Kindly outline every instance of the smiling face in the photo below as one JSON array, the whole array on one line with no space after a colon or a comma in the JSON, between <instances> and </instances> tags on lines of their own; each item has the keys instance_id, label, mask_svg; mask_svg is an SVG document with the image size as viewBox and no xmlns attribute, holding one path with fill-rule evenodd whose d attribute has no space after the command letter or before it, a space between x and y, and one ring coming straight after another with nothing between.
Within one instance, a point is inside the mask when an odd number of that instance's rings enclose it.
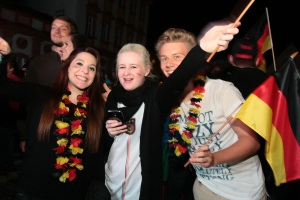
<instances>
[{"instance_id":1,"label":"smiling face","mask_svg":"<svg viewBox=\"0 0 300 200\"><path fill-rule=\"evenodd\" d=\"M55 19L52 23L51 27L51 31L50 33L51 37L51 41L57 46L61 46L63 45L65 41L67 36L71 33L71 28L69 23L65 21L59 19Z\"/></svg>"},{"instance_id":2,"label":"smiling face","mask_svg":"<svg viewBox=\"0 0 300 200\"><path fill-rule=\"evenodd\" d=\"M187 54L188 54L189 50L186 44L182 42L169 42L171 43L166 43L162 45L159 51L160 65L162 70L166 77L169 77L173 72L180 64Z\"/></svg>"},{"instance_id":3,"label":"smiling face","mask_svg":"<svg viewBox=\"0 0 300 200\"><path fill-rule=\"evenodd\" d=\"M67 36L63 46L60 48L61 58L62 61L65 61L69 56L74 49L74 46L71 39L72 39L72 36Z\"/></svg>"},{"instance_id":4,"label":"smiling face","mask_svg":"<svg viewBox=\"0 0 300 200\"><path fill-rule=\"evenodd\" d=\"M135 89L141 86L144 82L145 78L150 72L150 66L145 66L145 65L142 58L140 54L137 53L132 51L127 51L129 52L124 52L118 55L118 63L117 67L118 69L118 78L120 82L124 89L130 91Z\"/></svg>"},{"instance_id":5,"label":"smiling face","mask_svg":"<svg viewBox=\"0 0 300 200\"><path fill-rule=\"evenodd\" d=\"M75 92L82 91L88 87L93 83L95 77L96 71L96 58L92 55L90 53L82 52L78 54L77 55L71 63L68 69L68 75L69 81L68 86L71 92Z\"/></svg>"}]
</instances>

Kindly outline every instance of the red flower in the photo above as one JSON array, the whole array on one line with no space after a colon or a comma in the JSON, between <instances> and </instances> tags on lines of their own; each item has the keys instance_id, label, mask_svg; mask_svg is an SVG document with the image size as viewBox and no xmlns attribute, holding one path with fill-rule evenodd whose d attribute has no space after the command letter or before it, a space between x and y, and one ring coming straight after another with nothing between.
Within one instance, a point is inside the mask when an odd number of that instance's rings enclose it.
<instances>
[{"instance_id":1,"label":"red flower","mask_svg":"<svg viewBox=\"0 0 300 200\"><path fill-rule=\"evenodd\" d=\"M192 133L189 133L189 132L185 130L184 132L183 130L183 134L184 134L188 137L186 138L190 138L189 139L193 137Z\"/></svg>"},{"instance_id":2,"label":"red flower","mask_svg":"<svg viewBox=\"0 0 300 200\"><path fill-rule=\"evenodd\" d=\"M203 86L199 86L199 85L195 87L194 88L193 90L198 93L204 93L205 91L204 87Z\"/></svg>"},{"instance_id":3,"label":"red flower","mask_svg":"<svg viewBox=\"0 0 300 200\"><path fill-rule=\"evenodd\" d=\"M89 97L86 96L86 93L83 94L77 97L77 99L80 103L81 102L85 104L89 101Z\"/></svg>"},{"instance_id":4,"label":"red flower","mask_svg":"<svg viewBox=\"0 0 300 200\"><path fill-rule=\"evenodd\" d=\"M61 154L65 152L65 146L58 146L57 148L53 148L53 150L56 150L58 154Z\"/></svg>"},{"instance_id":5,"label":"red flower","mask_svg":"<svg viewBox=\"0 0 300 200\"><path fill-rule=\"evenodd\" d=\"M79 108L78 107L78 111L82 114L80 115L86 116L87 113L85 109Z\"/></svg>"},{"instance_id":6,"label":"red flower","mask_svg":"<svg viewBox=\"0 0 300 200\"><path fill-rule=\"evenodd\" d=\"M187 148L182 146L179 144L177 144L178 147L180 152L185 153L187 152Z\"/></svg>"},{"instance_id":7,"label":"red flower","mask_svg":"<svg viewBox=\"0 0 300 200\"><path fill-rule=\"evenodd\" d=\"M195 117L189 116L188 115L187 119L192 122L196 123L197 121L197 119Z\"/></svg>"},{"instance_id":8,"label":"red flower","mask_svg":"<svg viewBox=\"0 0 300 200\"><path fill-rule=\"evenodd\" d=\"M69 127L65 127L67 128L56 129L56 132L63 135L64 134L68 134L69 132Z\"/></svg>"},{"instance_id":9,"label":"red flower","mask_svg":"<svg viewBox=\"0 0 300 200\"><path fill-rule=\"evenodd\" d=\"M78 138L71 138L71 145L73 145L73 147L77 147L84 141L82 139Z\"/></svg>"},{"instance_id":10,"label":"red flower","mask_svg":"<svg viewBox=\"0 0 300 200\"><path fill-rule=\"evenodd\" d=\"M68 179L70 182L76 178L76 169L72 168L70 168L69 171L69 178Z\"/></svg>"},{"instance_id":11,"label":"red flower","mask_svg":"<svg viewBox=\"0 0 300 200\"><path fill-rule=\"evenodd\" d=\"M173 114L169 117L172 119L180 117L180 114Z\"/></svg>"},{"instance_id":12,"label":"red flower","mask_svg":"<svg viewBox=\"0 0 300 200\"><path fill-rule=\"evenodd\" d=\"M73 129L77 129L81 123L82 121L82 119L79 119L72 121L71 128Z\"/></svg>"},{"instance_id":13,"label":"red flower","mask_svg":"<svg viewBox=\"0 0 300 200\"><path fill-rule=\"evenodd\" d=\"M64 98L66 99L63 99L63 102L66 104L71 104L72 103L68 98Z\"/></svg>"},{"instance_id":14,"label":"red flower","mask_svg":"<svg viewBox=\"0 0 300 200\"><path fill-rule=\"evenodd\" d=\"M71 159L69 160L75 164L81 164L82 160L82 159L75 157L72 156L68 159Z\"/></svg>"}]
</instances>

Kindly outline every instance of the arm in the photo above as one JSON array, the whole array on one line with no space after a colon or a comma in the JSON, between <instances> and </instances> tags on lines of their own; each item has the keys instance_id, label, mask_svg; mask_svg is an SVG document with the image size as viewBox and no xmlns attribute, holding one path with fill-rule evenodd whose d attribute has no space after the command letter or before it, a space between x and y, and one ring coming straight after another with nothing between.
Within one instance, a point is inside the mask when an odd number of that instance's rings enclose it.
<instances>
[{"instance_id":1,"label":"arm","mask_svg":"<svg viewBox=\"0 0 300 200\"><path fill-rule=\"evenodd\" d=\"M38 96L42 95L41 92L46 90L40 86L36 84L30 83L18 82L8 79L6 73L6 66L1 66L0 69L0 98L4 98L13 101L21 103L25 105L31 104L33 100Z\"/></svg>"},{"instance_id":2,"label":"arm","mask_svg":"<svg viewBox=\"0 0 300 200\"><path fill-rule=\"evenodd\" d=\"M219 50L225 50L228 46L229 42L232 40L234 35L238 33L238 28L231 28L232 24L227 25L213 26L214 27L205 29L209 31L204 31L204 34L200 37L199 44L192 48L185 58L178 67L173 73L159 88L156 94L156 100L159 107L162 112L168 113L175 103L179 98L184 90L185 87L193 76L197 73L196 72L204 68L206 64L205 56L207 52L212 52L218 45L220 46Z\"/></svg>"},{"instance_id":3,"label":"arm","mask_svg":"<svg viewBox=\"0 0 300 200\"><path fill-rule=\"evenodd\" d=\"M11 49L8 43L4 39L0 37L0 55L6 55L10 53Z\"/></svg>"},{"instance_id":4,"label":"arm","mask_svg":"<svg viewBox=\"0 0 300 200\"><path fill-rule=\"evenodd\" d=\"M260 144L256 134L253 130L246 125L240 120L235 118L230 121L231 128L232 127L238 136L239 140L229 147L223 150L213 153L211 153L208 146L206 145L199 147L191 157L190 162L194 165L200 165L207 168L213 166L224 163L230 163L232 164L240 162L255 154L259 148Z\"/></svg>"}]
</instances>

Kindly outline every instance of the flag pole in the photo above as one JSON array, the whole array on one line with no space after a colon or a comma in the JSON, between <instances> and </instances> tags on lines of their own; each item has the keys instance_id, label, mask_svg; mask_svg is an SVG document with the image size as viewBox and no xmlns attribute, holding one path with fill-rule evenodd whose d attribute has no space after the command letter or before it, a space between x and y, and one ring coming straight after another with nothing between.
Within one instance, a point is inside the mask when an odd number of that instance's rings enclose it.
<instances>
[{"instance_id":1,"label":"flag pole","mask_svg":"<svg viewBox=\"0 0 300 200\"><path fill-rule=\"evenodd\" d=\"M266 13L268 25L270 39L272 52L273 62L274 67L274 71L278 70L277 69L275 59L274 49L273 44L271 32L270 23L269 18L268 9L266 6Z\"/></svg>"},{"instance_id":2,"label":"flag pole","mask_svg":"<svg viewBox=\"0 0 300 200\"><path fill-rule=\"evenodd\" d=\"M237 26L236 25L240 20L246 12L254 2L256 0L251 0L249 3L242 12L239 16L235 21L231 27L233 28ZM220 46L218 45L208 58L207 61L207 62L211 62L210 61L215 54L218 50Z\"/></svg>"},{"instance_id":3,"label":"flag pole","mask_svg":"<svg viewBox=\"0 0 300 200\"><path fill-rule=\"evenodd\" d=\"M293 60L297 55L298 53L298 51L294 53L290 56Z\"/></svg>"}]
</instances>

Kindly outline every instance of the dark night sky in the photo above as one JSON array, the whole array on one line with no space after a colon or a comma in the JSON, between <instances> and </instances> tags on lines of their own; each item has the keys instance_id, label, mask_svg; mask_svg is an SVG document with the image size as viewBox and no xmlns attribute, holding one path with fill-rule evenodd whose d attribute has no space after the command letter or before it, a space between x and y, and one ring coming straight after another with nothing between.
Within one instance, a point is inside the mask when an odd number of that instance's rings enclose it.
<instances>
[{"instance_id":1,"label":"dark night sky","mask_svg":"<svg viewBox=\"0 0 300 200\"><path fill-rule=\"evenodd\" d=\"M150 51L154 49L154 44L160 35L167 29L171 27L182 28L194 33L196 35L200 32L201 28L208 22L218 20L228 16L236 4L238 0L158 0L154 0L150 10L148 29L148 38L146 46ZM299 51L300 49L300 1L296 0L256 0L241 20L242 24L240 28L240 33L235 37L243 37L262 15L267 7L269 12L270 22L274 48L275 56L277 56L291 43L293 43Z\"/></svg>"}]
</instances>

